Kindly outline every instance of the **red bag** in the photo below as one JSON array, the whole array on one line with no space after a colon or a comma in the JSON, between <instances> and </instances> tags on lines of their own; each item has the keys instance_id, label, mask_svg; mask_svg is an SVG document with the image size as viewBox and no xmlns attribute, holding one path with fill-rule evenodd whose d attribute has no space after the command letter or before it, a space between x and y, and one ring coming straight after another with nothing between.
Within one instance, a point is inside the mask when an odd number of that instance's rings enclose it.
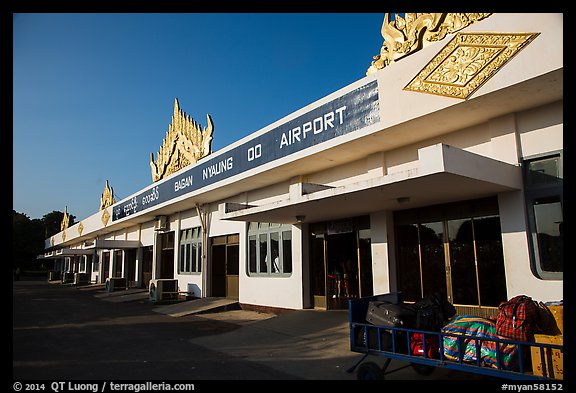
<instances>
[{"instance_id":1,"label":"red bag","mask_svg":"<svg viewBox=\"0 0 576 393\"><path fill-rule=\"evenodd\" d=\"M538 308L537 304L531 297L524 295L519 295L500 304L496 322L496 330L497 334L517 341L534 341L534 333L538 333Z\"/></svg>"},{"instance_id":2,"label":"red bag","mask_svg":"<svg viewBox=\"0 0 576 393\"><path fill-rule=\"evenodd\" d=\"M427 358L438 359L439 357L439 340L437 335L433 334L428 334L425 336L426 356ZM421 333L410 333L410 349L412 355L420 356L424 356L424 347L422 338L423 334Z\"/></svg>"}]
</instances>

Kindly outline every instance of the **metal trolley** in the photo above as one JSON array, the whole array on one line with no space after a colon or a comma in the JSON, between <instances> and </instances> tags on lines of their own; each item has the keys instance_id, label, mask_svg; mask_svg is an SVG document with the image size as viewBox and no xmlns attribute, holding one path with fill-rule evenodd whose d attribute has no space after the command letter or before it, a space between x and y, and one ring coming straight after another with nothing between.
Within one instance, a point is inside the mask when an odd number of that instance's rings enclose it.
<instances>
[{"instance_id":1,"label":"metal trolley","mask_svg":"<svg viewBox=\"0 0 576 393\"><path fill-rule=\"evenodd\" d=\"M555 379L552 357L553 353L563 353L563 345L485 338L468 335L417 330L367 324L365 318L370 301L376 300L400 303L400 294L392 293L349 300L350 351L365 354L346 372L353 373L357 368L357 379L366 380L383 379L391 360L407 361L420 375L429 375L438 367L507 379L526 380L550 380ZM511 370L501 362L501 349L506 345L515 345L517 349L517 362ZM491 342L496 349L496 364L488 365L482 359L482 343ZM539 348L542 376L531 372L531 347ZM456 341L458 349L456 359L447 357L443 345L445 337ZM419 334L422 339L422 355L412 355L410 341L414 334ZM383 366L371 361L365 361L369 355L385 358ZM429 356L427 345L437 343L433 356ZM467 342L475 342L472 352L472 362L470 358L470 347L464 348ZM468 349L468 359L464 358Z\"/></svg>"}]
</instances>

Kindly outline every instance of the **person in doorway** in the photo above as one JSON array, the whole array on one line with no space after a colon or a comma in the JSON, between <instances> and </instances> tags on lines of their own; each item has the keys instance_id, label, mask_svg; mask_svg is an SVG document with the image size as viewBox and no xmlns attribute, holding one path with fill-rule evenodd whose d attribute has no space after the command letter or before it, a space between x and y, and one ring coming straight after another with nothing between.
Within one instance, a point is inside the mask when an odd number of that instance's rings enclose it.
<instances>
[{"instance_id":1,"label":"person in doorway","mask_svg":"<svg viewBox=\"0 0 576 393\"><path fill-rule=\"evenodd\" d=\"M354 285L356 281L356 270L353 262L351 259L347 259L344 265L344 280L345 294L347 298L353 297L355 292L354 289Z\"/></svg>"},{"instance_id":2,"label":"person in doorway","mask_svg":"<svg viewBox=\"0 0 576 393\"><path fill-rule=\"evenodd\" d=\"M343 261L339 261L336 265L335 273L336 277L337 295L339 299L342 295L343 291L342 290L344 277L345 267Z\"/></svg>"}]
</instances>

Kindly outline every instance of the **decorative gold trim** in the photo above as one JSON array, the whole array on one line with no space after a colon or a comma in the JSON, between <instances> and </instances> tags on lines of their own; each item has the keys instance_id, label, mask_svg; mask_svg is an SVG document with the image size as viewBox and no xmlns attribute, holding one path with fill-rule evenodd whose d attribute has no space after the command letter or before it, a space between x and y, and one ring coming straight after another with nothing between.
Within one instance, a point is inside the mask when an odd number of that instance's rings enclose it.
<instances>
[{"instance_id":1,"label":"decorative gold trim","mask_svg":"<svg viewBox=\"0 0 576 393\"><path fill-rule=\"evenodd\" d=\"M537 37L541 33L457 33L455 37L405 86L404 90L426 93L463 99L467 98L499 70L514 56L522 49Z\"/></svg>"},{"instance_id":2,"label":"decorative gold trim","mask_svg":"<svg viewBox=\"0 0 576 393\"><path fill-rule=\"evenodd\" d=\"M112 187L109 186L108 180L106 180L106 182L105 187L100 199L100 206L99 210L101 211L107 207L112 206L115 202L115 200L113 196L113 191Z\"/></svg>"},{"instance_id":3,"label":"decorative gold trim","mask_svg":"<svg viewBox=\"0 0 576 393\"><path fill-rule=\"evenodd\" d=\"M62 233L62 241L65 242L66 238L66 230L63 230Z\"/></svg>"},{"instance_id":4,"label":"decorative gold trim","mask_svg":"<svg viewBox=\"0 0 576 393\"><path fill-rule=\"evenodd\" d=\"M69 224L69 216L67 211L67 207L66 205L65 209L61 223L61 231L63 231L68 228Z\"/></svg>"},{"instance_id":5,"label":"decorative gold trim","mask_svg":"<svg viewBox=\"0 0 576 393\"><path fill-rule=\"evenodd\" d=\"M81 237L84 227L82 222L80 222L78 228L78 232Z\"/></svg>"},{"instance_id":6,"label":"decorative gold trim","mask_svg":"<svg viewBox=\"0 0 576 393\"><path fill-rule=\"evenodd\" d=\"M155 182L187 166L197 162L200 159L210 154L213 128L213 123L210 115L207 115L208 126L203 129L199 124L194 121L191 117L181 110L177 99L175 99L174 106L174 112L171 123L155 160L152 152L150 156L150 163L153 181Z\"/></svg>"},{"instance_id":7,"label":"decorative gold trim","mask_svg":"<svg viewBox=\"0 0 576 393\"><path fill-rule=\"evenodd\" d=\"M110 218L110 214L108 212L106 208L105 208L101 217L101 222L102 222L104 226L106 226Z\"/></svg>"},{"instance_id":8,"label":"decorative gold trim","mask_svg":"<svg viewBox=\"0 0 576 393\"><path fill-rule=\"evenodd\" d=\"M455 33L476 22L488 17L492 13L404 13L404 17L399 13L393 13L393 21L390 13L386 13L381 31L384 41L379 55L372 57L375 58L365 74L369 75L414 52L421 49L430 43L442 40L448 34Z\"/></svg>"},{"instance_id":9,"label":"decorative gold trim","mask_svg":"<svg viewBox=\"0 0 576 393\"><path fill-rule=\"evenodd\" d=\"M55 239L53 235L51 238L51 246L54 246L55 242Z\"/></svg>"}]
</instances>

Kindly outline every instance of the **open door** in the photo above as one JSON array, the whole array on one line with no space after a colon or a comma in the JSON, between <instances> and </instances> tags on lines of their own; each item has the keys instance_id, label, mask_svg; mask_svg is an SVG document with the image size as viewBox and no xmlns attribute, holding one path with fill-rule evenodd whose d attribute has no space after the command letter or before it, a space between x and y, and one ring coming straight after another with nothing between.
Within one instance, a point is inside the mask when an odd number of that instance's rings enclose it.
<instances>
[{"instance_id":1,"label":"open door","mask_svg":"<svg viewBox=\"0 0 576 393\"><path fill-rule=\"evenodd\" d=\"M239 234L231 235L221 236L212 238L211 263L211 295L215 297L225 297L233 299L239 299Z\"/></svg>"}]
</instances>

